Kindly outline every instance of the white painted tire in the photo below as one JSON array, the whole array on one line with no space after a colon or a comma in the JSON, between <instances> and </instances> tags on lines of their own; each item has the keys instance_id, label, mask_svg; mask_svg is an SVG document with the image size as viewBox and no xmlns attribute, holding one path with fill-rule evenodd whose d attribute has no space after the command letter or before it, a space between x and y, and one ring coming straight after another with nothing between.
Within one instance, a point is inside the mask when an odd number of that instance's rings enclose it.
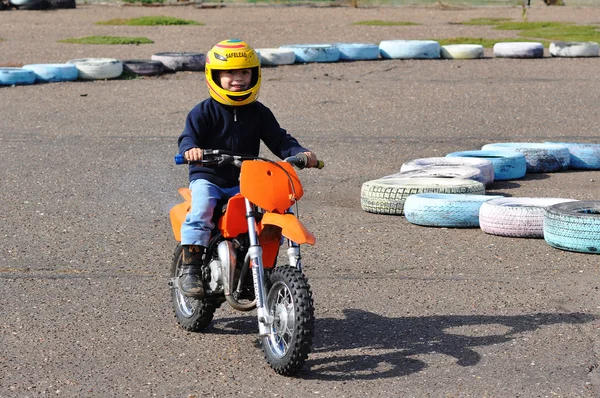
<instances>
[{"instance_id":1,"label":"white painted tire","mask_svg":"<svg viewBox=\"0 0 600 398\"><path fill-rule=\"evenodd\" d=\"M368 60L374 60L379 58L379 45L371 43L333 43L339 49L340 55L339 59L343 61Z\"/></svg>"},{"instance_id":2,"label":"white painted tire","mask_svg":"<svg viewBox=\"0 0 600 398\"><path fill-rule=\"evenodd\" d=\"M479 219L480 227L485 233L493 235L511 237L534 238L543 238L543 230L544 214L545 208L554 204L565 202L574 201L573 199L553 198L513 197L490 200L482 204L479 214Z\"/></svg>"},{"instance_id":3,"label":"white painted tire","mask_svg":"<svg viewBox=\"0 0 600 398\"><path fill-rule=\"evenodd\" d=\"M516 151L502 150L472 150L470 151L460 151L447 154L446 157L472 157L485 159L491 161L494 171L494 181L519 179L524 177L526 173L527 165L525 157L522 153Z\"/></svg>"},{"instance_id":4,"label":"white painted tire","mask_svg":"<svg viewBox=\"0 0 600 398\"><path fill-rule=\"evenodd\" d=\"M492 163L489 160L477 158L459 157L433 157L429 158L424 158L416 159L406 162L401 166L400 171L408 171L433 166L451 167L454 166L469 166L477 168L481 170L482 174L480 182L487 186L494 181L494 171Z\"/></svg>"},{"instance_id":5,"label":"white painted tire","mask_svg":"<svg viewBox=\"0 0 600 398\"><path fill-rule=\"evenodd\" d=\"M569 168L575 169L592 170L600 170L600 144L592 143L561 142L545 142L549 144L565 145L569 150L570 158Z\"/></svg>"},{"instance_id":6,"label":"white painted tire","mask_svg":"<svg viewBox=\"0 0 600 398\"><path fill-rule=\"evenodd\" d=\"M410 195L418 193L442 193L465 194L485 194L485 188L482 183L472 180L453 178L391 178L387 179L380 179L368 181L363 184L361 190L361 206L363 210L372 213L381 214L402 215L405 200Z\"/></svg>"},{"instance_id":7,"label":"white painted tire","mask_svg":"<svg viewBox=\"0 0 600 398\"><path fill-rule=\"evenodd\" d=\"M440 50L440 54L441 58L448 59L478 59L484 57L484 48L482 45L474 44L454 44L450 45L445 45L441 46Z\"/></svg>"},{"instance_id":8,"label":"white painted tire","mask_svg":"<svg viewBox=\"0 0 600 398\"><path fill-rule=\"evenodd\" d=\"M379 51L382 58L393 59L435 59L440 58L440 45L437 41L425 40L384 40L379 43Z\"/></svg>"},{"instance_id":9,"label":"white painted tire","mask_svg":"<svg viewBox=\"0 0 600 398\"><path fill-rule=\"evenodd\" d=\"M481 169L470 166L430 166L421 168L405 171L382 177L383 178L456 178L469 179L481 182L484 180Z\"/></svg>"},{"instance_id":10,"label":"white painted tire","mask_svg":"<svg viewBox=\"0 0 600 398\"><path fill-rule=\"evenodd\" d=\"M451 227L458 228L479 227L479 211L482 204L487 201L492 199L501 198L501 196L460 194L449 194L421 193L408 196L404 205L404 213L406 220L413 224L436 227Z\"/></svg>"},{"instance_id":11,"label":"white painted tire","mask_svg":"<svg viewBox=\"0 0 600 398\"><path fill-rule=\"evenodd\" d=\"M77 59L69 60L66 64L74 64L78 70L78 79L87 80L100 80L117 78L123 73L123 65L120 60L109 58L85 58L83 59Z\"/></svg>"},{"instance_id":12,"label":"white painted tire","mask_svg":"<svg viewBox=\"0 0 600 398\"><path fill-rule=\"evenodd\" d=\"M494 44L493 49L494 57L505 58L542 58L544 54L544 48L542 43L536 42L502 42Z\"/></svg>"},{"instance_id":13,"label":"white painted tire","mask_svg":"<svg viewBox=\"0 0 600 398\"><path fill-rule=\"evenodd\" d=\"M333 62L339 61L340 55L339 49L335 46L330 44L293 44L291 45L286 45L280 46L280 49L292 50L295 54L295 61L302 63L310 63Z\"/></svg>"},{"instance_id":14,"label":"white painted tire","mask_svg":"<svg viewBox=\"0 0 600 398\"><path fill-rule=\"evenodd\" d=\"M151 60L159 61L163 63L164 67L167 72L188 71L205 71L205 65L206 57L204 53L194 52L162 52L151 55Z\"/></svg>"},{"instance_id":15,"label":"white painted tire","mask_svg":"<svg viewBox=\"0 0 600 398\"><path fill-rule=\"evenodd\" d=\"M35 83L36 77L33 71L20 68L10 67L0 67L0 85L27 85Z\"/></svg>"},{"instance_id":16,"label":"white painted tire","mask_svg":"<svg viewBox=\"0 0 600 398\"><path fill-rule=\"evenodd\" d=\"M23 68L34 72L36 77L36 82L60 82L73 81L77 80L79 71L74 64L31 64L29 65L24 65Z\"/></svg>"},{"instance_id":17,"label":"white painted tire","mask_svg":"<svg viewBox=\"0 0 600 398\"><path fill-rule=\"evenodd\" d=\"M599 57L599 47L598 43L594 42L552 42L549 47L549 52L552 57Z\"/></svg>"},{"instance_id":18,"label":"white painted tire","mask_svg":"<svg viewBox=\"0 0 600 398\"><path fill-rule=\"evenodd\" d=\"M524 154L526 159L528 173L547 173L568 170L570 163L570 153L567 146L556 144L516 142L510 143L497 143L487 144L482 147L483 150L490 150L507 149L516 151Z\"/></svg>"},{"instance_id":19,"label":"white painted tire","mask_svg":"<svg viewBox=\"0 0 600 398\"><path fill-rule=\"evenodd\" d=\"M271 48L263 48L261 49L256 49L257 55L258 53L260 59L261 65L269 66L286 65L295 64L296 56L293 50L289 49Z\"/></svg>"}]
</instances>

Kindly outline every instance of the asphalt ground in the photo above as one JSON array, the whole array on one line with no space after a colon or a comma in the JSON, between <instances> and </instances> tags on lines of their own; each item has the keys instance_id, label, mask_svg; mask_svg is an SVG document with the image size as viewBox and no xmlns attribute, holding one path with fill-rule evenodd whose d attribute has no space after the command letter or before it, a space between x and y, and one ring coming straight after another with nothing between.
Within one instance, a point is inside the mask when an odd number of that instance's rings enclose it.
<instances>
[{"instance_id":1,"label":"asphalt ground","mask_svg":"<svg viewBox=\"0 0 600 398\"><path fill-rule=\"evenodd\" d=\"M238 313L224 306L216 312L214 325L204 334L182 332L173 318L167 281L174 244L168 217L169 208L180 201L176 189L187 184L187 170L171 162L187 111L207 96L203 73L188 72L131 80L60 83L0 88L0 397L59 396L199 397L203 396L322 397L600 397L600 327L599 256L555 250L542 239L505 238L486 234L479 229L426 228L410 224L403 217L365 213L360 206L361 183L398 171L403 162L505 141L560 141L599 142L600 59L487 59L476 60L391 60L264 67L261 101L270 107L284 127L326 161L325 169L301 171L306 193L300 204L301 219L317 237L317 244L303 248L304 269L313 289L317 319L314 347L303 372L293 379L276 375L262 358L254 313ZM81 20L106 19L116 14L181 14L185 7L153 8L82 7L75 10L46 12L0 11L0 63L42 63L73 58L72 50L89 57L91 47L64 50L54 42L57 32L47 32L51 40L28 34L53 19L61 19L59 29ZM558 197L598 201L600 171L568 171L548 174L529 174L522 180L494 183L487 192L513 196ZM456 26L447 22L488 12L495 16L520 12L517 8L447 11L408 8L387 10L397 20L421 17L441 32ZM278 40L315 41L314 9L267 8L270 21L286 20L292 13L298 23ZM345 26L348 9L325 9L327 18L340 17L320 32L337 40L344 35L336 26ZM169 50L182 52L190 39L179 29ZM600 10L576 8L571 15L600 21ZM142 45L132 49L115 47L115 57L141 57ZM221 18L240 9L213 10ZM35 24L16 26L30 15ZM268 42L257 34L256 42Z\"/></svg>"}]
</instances>

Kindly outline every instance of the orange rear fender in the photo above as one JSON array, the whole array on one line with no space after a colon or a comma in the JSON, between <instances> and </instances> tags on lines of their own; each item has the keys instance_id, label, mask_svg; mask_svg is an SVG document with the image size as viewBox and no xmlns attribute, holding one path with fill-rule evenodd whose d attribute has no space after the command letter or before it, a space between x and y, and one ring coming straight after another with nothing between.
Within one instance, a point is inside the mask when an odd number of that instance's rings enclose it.
<instances>
[{"instance_id":1,"label":"orange rear fender","mask_svg":"<svg viewBox=\"0 0 600 398\"><path fill-rule=\"evenodd\" d=\"M262 224L269 225L274 225L280 227L282 230L282 235L299 244L307 243L313 245L316 240L315 236L298 220L295 215L291 214L264 213L262 220Z\"/></svg>"}]
</instances>

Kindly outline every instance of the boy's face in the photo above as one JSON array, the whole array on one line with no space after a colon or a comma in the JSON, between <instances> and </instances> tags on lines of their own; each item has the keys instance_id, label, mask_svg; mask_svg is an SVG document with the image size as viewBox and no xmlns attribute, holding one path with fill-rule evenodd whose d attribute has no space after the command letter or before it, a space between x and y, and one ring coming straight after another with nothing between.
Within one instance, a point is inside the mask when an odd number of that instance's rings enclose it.
<instances>
[{"instance_id":1,"label":"boy's face","mask_svg":"<svg viewBox=\"0 0 600 398\"><path fill-rule=\"evenodd\" d=\"M221 87L226 90L235 92L248 90L251 82L252 74L252 70L248 68L249 69L243 69L229 70L219 71L219 78Z\"/></svg>"}]
</instances>

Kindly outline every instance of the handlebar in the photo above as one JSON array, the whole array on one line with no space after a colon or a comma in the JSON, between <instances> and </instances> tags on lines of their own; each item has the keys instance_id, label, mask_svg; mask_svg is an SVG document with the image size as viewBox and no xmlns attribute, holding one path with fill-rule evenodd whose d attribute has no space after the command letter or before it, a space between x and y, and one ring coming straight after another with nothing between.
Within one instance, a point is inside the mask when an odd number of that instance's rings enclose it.
<instances>
[{"instance_id":1,"label":"handlebar","mask_svg":"<svg viewBox=\"0 0 600 398\"><path fill-rule=\"evenodd\" d=\"M174 157L175 164L179 165L186 164L193 164L212 165L223 166L229 164L233 164L240 167L243 160L252 160L257 159L268 160L263 158L245 155L240 155L224 150L220 150L204 149L202 160L198 161L189 161L185 159L183 155L179 154ZM305 169L308 162L308 156L302 152L286 158L283 160L290 163L299 169ZM322 160L318 160L315 168L320 169L324 168L324 163Z\"/></svg>"}]
</instances>

